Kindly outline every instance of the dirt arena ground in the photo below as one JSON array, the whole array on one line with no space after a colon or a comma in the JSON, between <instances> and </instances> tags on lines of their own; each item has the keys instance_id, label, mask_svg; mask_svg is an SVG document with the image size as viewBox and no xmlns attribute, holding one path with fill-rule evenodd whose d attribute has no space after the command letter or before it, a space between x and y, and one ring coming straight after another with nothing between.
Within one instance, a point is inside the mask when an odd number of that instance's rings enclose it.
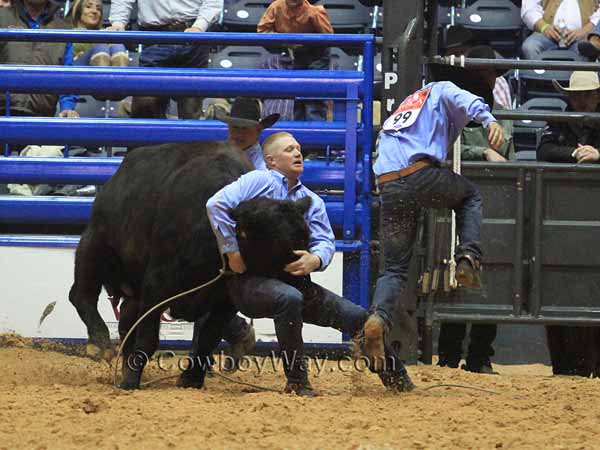
<instances>
[{"instance_id":1,"label":"dirt arena ground","mask_svg":"<svg viewBox=\"0 0 600 450\"><path fill-rule=\"evenodd\" d=\"M419 389L409 394L393 395L385 391L373 374L341 371L334 362L318 376L312 375L313 386L323 395L308 399L272 392L262 392L215 377L208 379L205 389L199 391L176 388L174 380L167 380L136 392L124 392L112 387L112 372L107 364L52 351L52 347L36 349L25 339L7 339L0 340L0 449L255 449L428 449L449 448L472 449L583 449L600 448L600 380L554 377L546 366L497 366L500 376L483 376L456 370L426 366L411 367L410 372ZM238 379L278 389L283 388L283 375L270 369L256 377L256 370L234 375ZM461 384L492 390L496 394L451 387L425 388L444 383ZM152 379L166 374L154 366L147 374Z\"/></svg>"}]
</instances>

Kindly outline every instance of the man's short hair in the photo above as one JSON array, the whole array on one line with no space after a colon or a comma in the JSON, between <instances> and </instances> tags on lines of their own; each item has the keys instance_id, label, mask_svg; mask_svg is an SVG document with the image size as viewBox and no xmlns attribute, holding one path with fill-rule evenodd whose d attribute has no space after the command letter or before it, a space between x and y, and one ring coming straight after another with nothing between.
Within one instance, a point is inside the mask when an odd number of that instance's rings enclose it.
<instances>
[{"instance_id":1,"label":"man's short hair","mask_svg":"<svg viewBox=\"0 0 600 450\"><path fill-rule=\"evenodd\" d=\"M262 145L263 157L265 157L269 154L273 154L276 148L277 141L284 137L290 137L295 139L291 133L287 132L278 132L273 134L266 138Z\"/></svg>"}]
</instances>

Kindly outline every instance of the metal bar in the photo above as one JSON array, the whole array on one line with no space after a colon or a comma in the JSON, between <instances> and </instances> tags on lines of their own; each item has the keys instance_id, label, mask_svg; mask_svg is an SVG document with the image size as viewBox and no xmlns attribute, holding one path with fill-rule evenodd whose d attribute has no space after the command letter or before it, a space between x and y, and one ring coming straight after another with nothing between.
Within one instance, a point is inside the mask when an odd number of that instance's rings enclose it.
<instances>
[{"instance_id":1,"label":"metal bar","mask_svg":"<svg viewBox=\"0 0 600 450\"><path fill-rule=\"evenodd\" d=\"M243 69L127 68L49 66L0 66L0 90L24 93L80 94L143 95L198 96L223 97L248 96L271 97L275 98L305 96L324 98L346 98L346 93L349 86L357 86L357 95L362 96L362 72L342 71Z\"/></svg>"},{"instance_id":2,"label":"metal bar","mask_svg":"<svg viewBox=\"0 0 600 450\"><path fill-rule=\"evenodd\" d=\"M521 315L523 303L523 253L525 226L524 210L525 206L525 169L519 169L516 184L517 193L516 198L515 229L515 245L513 257L513 271L514 275L513 296L513 315Z\"/></svg>"},{"instance_id":3,"label":"metal bar","mask_svg":"<svg viewBox=\"0 0 600 450\"><path fill-rule=\"evenodd\" d=\"M299 44L310 44L316 46L341 46L360 47L366 42L374 42L374 36L370 34L336 34L260 33L236 33L206 32L202 33L130 31L118 32L110 31L66 30L4 30L0 31L0 41L57 42L86 42L109 43L176 44L250 45Z\"/></svg>"},{"instance_id":4,"label":"metal bar","mask_svg":"<svg viewBox=\"0 0 600 450\"><path fill-rule=\"evenodd\" d=\"M89 197L18 196L2 195L0 199L0 223L26 224L84 224L88 222L91 215L92 206L94 199ZM343 202L326 202L326 211L333 226L340 226L344 223L345 210ZM362 205L358 204L352 209L356 219L362 214Z\"/></svg>"},{"instance_id":5,"label":"metal bar","mask_svg":"<svg viewBox=\"0 0 600 450\"><path fill-rule=\"evenodd\" d=\"M533 271L532 276L531 291L529 309L530 314L537 317L540 313L541 307L542 275L542 261L543 207L544 196L543 187L543 170L538 168L535 172L535 187L534 196L535 200L534 205L533 223L534 227L533 232L533 244L532 267Z\"/></svg>"},{"instance_id":6,"label":"metal bar","mask_svg":"<svg viewBox=\"0 0 600 450\"><path fill-rule=\"evenodd\" d=\"M360 198L362 209L360 236L361 241L360 262L360 305L369 309L370 301L371 251L371 207L372 203L371 184L371 162L373 127L373 91L374 69L374 54L375 50L372 42L366 42L364 48L364 60L363 69L366 88L364 92L362 119L362 135L359 131L357 138L362 148L362 182Z\"/></svg>"},{"instance_id":7,"label":"metal bar","mask_svg":"<svg viewBox=\"0 0 600 450\"><path fill-rule=\"evenodd\" d=\"M62 247L73 248L77 246L81 236L67 235L0 235L0 246L24 246L47 247ZM360 242L356 241L351 242L343 241L335 241L336 251L345 252L350 252L358 250L360 247Z\"/></svg>"},{"instance_id":8,"label":"metal bar","mask_svg":"<svg viewBox=\"0 0 600 450\"><path fill-rule=\"evenodd\" d=\"M75 119L21 117L0 118L0 142L15 144L31 144L62 145L66 143L73 145L101 145L136 146L162 143L225 140L227 136L227 125L222 122L213 120L180 120L79 118ZM346 129L344 122L283 122L261 132L261 140L273 133L285 130L293 134L302 145L333 145L341 148L345 145ZM359 139L363 136L363 130L358 129Z\"/></svg>"},{"instance_id":9,"label":"metal bar","mask_svg":"<svg viewBox=\"0 0 600 450\"><path fill-rule=\"evenodd\" d=\"M435 313L434 319L439 321L458 322L483 323L500 323L523 324L549 324L572 325L584 326L589 325L600 325L600 311L593 311L592 317L565 317L564 315L560 317L556 317L525 315L521 316L503 315L488 315L476 313L469 314L465 313Z\"/></svg>"},{"instance_id":10,"label":"metal bar","mask_svg":"<svg viewBox=\"0 0 600 450\"><path fill-rule=\"evenodd\" d=\"M472 69L493 68L511 70L509 69L533 70L537 69L550 70L560 70L571 71L575 70L596 71L600 71L600 63L568 61L530 60L506 59L463 58L459 57L454 57L454 65ZM430 58L426 58L425 62L431 64L452 65L450 56L435 56Z\"/></svg>"},{"instance_id":11,"label":"metal bar","mask_svg":"<svg viewBox=\"0 0 600 450\"><path fill-rule=\"evenodd\" d=\"M543 121L566 122L579 122L584 121L590 124L596 124L600 123L600 113L589 113L567 112L537 112L529 111L507 110L495 110L491 113L498 119L522 120Z\"/></svg>"},{"instance_id":12,"label":"metal bar","mask_svg":"<svg viewBox=\"0 0 600 450\"><path fill-rule=\"evenodd\" d=\"M356 132L357 126L357 112L358 102L350 100L346 104L346 126L345 165L346 176L344 186L344 202L345 210L343 228L343 235L344 239L354 239L355 233L355 218L352 213L353 207L356 203L356 179L355 175L356 171L357 155L357 136ZM351 98L355 98L356 90L349 86L347 97Z\"/></svg>"},{"instance_id":13,"label":"metal bar","mask_svg":"<svg viewBox=\"0 0 600 450\"><path fill-rule=\"evenodd\" d=\"M423 338L423 355L422 359L425 364L432 364L433 348L433 324L435 319L434 314L434 307L436 286L434 286L434 278L437 283L437 277L433 274L438 268L438 263L435 259L436 250L440 244L436 235L437 210L433 209L429 209L427 213L427 231L426 272L429 276L423 277L423 284L427 283L426 289L425 322Z\"/></svg>"},{"instance_id":14,"label":"metal bar","mask_svg":"<svg viewBox=\"0 0 600 450\"><path fill-rule=\"evenodd\" d=\"M0 158L0 183L51 184L103 184L114 174L121 164L122 158L53 158L11 157L13 158ZM302 179L304 184L315 190L324 189L328 190L343 189L346 173L342 163L330 163L323 161L305 161L305 169ZM358 167L356 178L360 182L363 172L362 167ZM336 201L336 197L326 197L326 201Z\"/></svg>"}]
</instances>

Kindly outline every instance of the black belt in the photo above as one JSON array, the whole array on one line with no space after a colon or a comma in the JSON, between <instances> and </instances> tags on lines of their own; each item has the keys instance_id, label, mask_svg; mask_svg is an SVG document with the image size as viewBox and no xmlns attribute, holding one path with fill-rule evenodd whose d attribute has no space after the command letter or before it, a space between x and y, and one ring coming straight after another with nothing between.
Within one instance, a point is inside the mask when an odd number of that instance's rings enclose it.
<instances>
[{"instance_id":1,"label":"black belt","mask_svg":"<svg viewBox=\"0 0 600 450\"><path fill-rule=\"evenodd\" d=\"M140 31L183 31L188 28L192 27L195 21L195 20L191 19L191 20L180 22L174 22L166 24L160 25L148 25L140 26Z\"/></svg>"}]
</instances>

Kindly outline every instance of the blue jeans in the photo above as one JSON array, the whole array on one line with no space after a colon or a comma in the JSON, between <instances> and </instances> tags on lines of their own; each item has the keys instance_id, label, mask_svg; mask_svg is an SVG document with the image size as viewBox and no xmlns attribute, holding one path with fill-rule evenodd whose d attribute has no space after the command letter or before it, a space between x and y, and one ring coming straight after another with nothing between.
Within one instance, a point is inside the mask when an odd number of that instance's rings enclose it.
<instances>
[{"instance_id":1,"label":"blue jeans","mask_svg":"<svg viewBox=\"0 0 600 450\"><path fill-rule=\"evenodd\" d=\"M306 383L307 373L304 363L302 328L304 322L326 327L332 327L353 336L361 330L368 316L367 311L351 302L304 278L294 280L294 286L278 279L246 274L231 277L228 281L228 291L231 300L237 309L245 315L252 318L270 318L274 320L275 330L282 355L285 373L290 383Z\"/></svg>"},{"instance_id":2,"label":"blue jeans","mask_svg":"<svg viewBox=\"0 0 600 450\"><path fill-rule=\"evenodd\" d=\"M409 266L416 236L418 221L422 208L449 208L455 211L460 242L456 256L467 253L478 259L482 256L480 245L480 231L482 219L482 200L478 187L468 179L445 168L429 165L405 177L384 184L381 188L380 200L381 204L381 242L384 260L383 272L378 278L371 310L381 316L387 326L391 328L393 324L393 314L397 304L402 307L403 291L407 282Z\"/></svg>"},{"instance_id":3,"label":"blue jeans","mask_svg":"<svg viewBox=\"0 0 600 450\"><path fill-rule=\"evenodd\" d=\"M530 36L526 38L522 45L522 53L524 59L533 60L539 59L542 52L549 50L554 50L559 49L558 43L537 32L533 32ZM568 47L568 49L578 54L577 46L577 42Z\"/></svg>"},{"instance_id":4,"label":"blue jeans","mask_svg":"<svg viewBox=\"0 0 600 450\"><path fill-rule=\"evenodd\" d=\"M74 61L74 65L81 66L89 66L92 58L96 55L102 53L106 53L111 57L119 53L126 53L127 51L123 44L115 43L117 44L98 44L93 47L87 51L77 57Z\"/></svg>"},{"instance_id":5,"label":"blue jeans","mask_svg":"<svg viewBox=\"0 0 600 450\"><path fill-rule=\"evenodd\" d=\"M139 67L205 68L208 62L209 47L200 45L157 44L145 46L140 54ZM134 97L132 103L132 117L139 118L164 118L169 102L169 97ZM182 97L176 99L178 107L178 114L180 119L198 119L202 114L202 97Z\"/></svg>"}]
</instances>

